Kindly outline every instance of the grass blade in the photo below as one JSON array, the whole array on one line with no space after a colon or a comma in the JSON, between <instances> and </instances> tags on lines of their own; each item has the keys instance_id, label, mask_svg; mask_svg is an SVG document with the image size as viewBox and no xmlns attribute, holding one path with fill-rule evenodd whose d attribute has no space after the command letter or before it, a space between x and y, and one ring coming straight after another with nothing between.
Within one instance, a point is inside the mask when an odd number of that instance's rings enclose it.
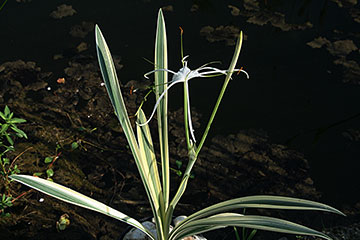
<instances>
[{"instance_id":1,"label":"grass blade","mask_svg":"<svg viewBox=\"0 0 360 240\"><path fill-rule=\"evenodd\" d=\"M150 233L142 226L140 222L100 202L88 197L69 188L63 186L59 184L40 178L31 176L23 175L11 175L10 178L21 183L37 190L53 197L72 204L95 211L119 220L139 229L148 235L151 239L155 239L154 238L151 233Z\"/></svg>"}]
</instances>

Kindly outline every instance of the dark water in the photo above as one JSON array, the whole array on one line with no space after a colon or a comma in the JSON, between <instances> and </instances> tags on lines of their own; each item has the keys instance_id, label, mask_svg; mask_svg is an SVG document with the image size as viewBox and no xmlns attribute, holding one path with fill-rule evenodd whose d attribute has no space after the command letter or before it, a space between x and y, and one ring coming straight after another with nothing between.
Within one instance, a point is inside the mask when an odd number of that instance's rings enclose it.
<instances>
[{"instance_id":1,"label":"dark water","mask_svg":"<svg viewBox=\"0 0 360 240\"><path fill-rule=\"evenodd\" d=\"M293 24L303 24L308 21L312 23L314 27L303 30L284 31L268 23L262 26L246 22L249 17L231 15L228 5L230 4L244 10L243 1L218 1L214 0L172 1L133 0L123 1L38 1L34 0L28 3L18 3L10 0L0 12L0 63L19 59L35 61L45 71L50 71L55 73L49 81L52 86L58 77L64 76L63 70L77 45L83 41L89 44L89 49L83 53L95 55L94 39L92 31L84 39L71 37L69 33L71 27L84 21L96 23L100 26L113 54L121 56L124 67L120 72L119 79L124 83L130 80L143 80L143 74L153 67L141 58L152 59L157 11L161 7L172 4L174 11L164 11L167 26L169 53L169 68L177 71L180 66L180 51L179 26L184 29L184 47L185 55L189 55L189 66L193 69L207 62L218 60L223 62L220 68L226 69L232 57L234 46L226 46L225 41L210 43L199 33L202 27L209 25L214 27L232 25L244 31L247 37L243 45L239 63L252 77L248 80L243 76L236 77L231 83L214 124L212 135L235 133L242 129L252 128L265 130L269 135L272 142L285 144L304 153L311 165L313 179L327 201L337 203L353 203L360 200L359 168L360 152L360 141L351 141L342 135L350 129L360 130L359 104L360 85L343 83L344 69L332 63L337 57L331 55L325 48L314 49L305 44L322 35L331 41L350 39L360 48L360 39L358 35L359 23L355 22L349 14L349 8L340 8L334 1L318 0L276 0L258 1L262 10L285 13L285 22ZM222 83L222 78L191 80L192 105L199 111L203 113L204 119L209 115ZM70 5L78 12L74 15L57 20L48 15L63 3ZM180 86L172 89L171 107L176 109L182 106L182 91ZM347 56L359 64L359 49ZM53 54L64 54L64 59L53 60ZM197 4L200 8L195 12L190 11L193 4ZM354 8L360 9L358 3Z\"/></svg>"}]
</instances>

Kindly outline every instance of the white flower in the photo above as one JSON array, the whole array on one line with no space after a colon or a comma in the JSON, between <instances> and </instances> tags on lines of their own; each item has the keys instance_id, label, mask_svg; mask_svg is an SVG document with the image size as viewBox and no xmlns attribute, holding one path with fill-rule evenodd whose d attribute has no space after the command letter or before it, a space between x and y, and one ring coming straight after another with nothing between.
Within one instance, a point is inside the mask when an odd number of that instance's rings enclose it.
<instances>
[{"instance_id":1,"label":"white flower","mask_svg":"<svg viewBox=\"0 0 360 240\"><path fill-rule=\"evenodd\" d=\"M189 56L186 56L182 59L183 67L177 72L167 69L157 69L149 72L144 75L145 78L148 78L148 75L158 71L165 71L173 74L172 81L168 82L168 86L165 90L159 97L155 105L152 113L149 119L144 123L138 125L142 126L148 124L153 117L159 104L161 100L164 96L167 91L173 86L178 83L185 82L188 92L188 81L194 78L199 77L212 77L222 75L226 75L228 71L226 70L221 70L213 67L207 66L212 63L208 63L194 70L190 70L187 66L186 58ZM189 91L187 97L188 123L191 136L194 142L196 142L194 134L194 130L192 124L190 106ZM249 74L245 71L241 69L234 69L234 72L244 72L249 80Z\"/></svg>"}]
</instances>

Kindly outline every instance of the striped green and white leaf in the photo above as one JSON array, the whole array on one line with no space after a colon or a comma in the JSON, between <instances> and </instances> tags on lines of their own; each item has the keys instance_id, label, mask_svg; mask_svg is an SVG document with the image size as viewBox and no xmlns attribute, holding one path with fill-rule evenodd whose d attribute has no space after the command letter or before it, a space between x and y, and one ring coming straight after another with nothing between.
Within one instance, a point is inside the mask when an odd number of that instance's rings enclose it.
<instances>
[{"instance_id":1,"label":"striped green and white leaf","mask_svg":"<svg viewBox=\"0 0 360 240\"><path fill-rule=\"evenodd\" d=\"M142 162L142 167L144 170L144 176L149 184L151 191L155 193L156 201L152 202L151 203L156 211L154 214L154 219L156 224L158 235L164 236L162 225L163 227L163 220L162 216L163 214L161 210L164 203L159 174L152 140L148 124L141 126L139 126L143 123L147 121L144 112L139 108L138 116L138 120L137 131L138 141L141 155L143 160L144 159L147 161Z\"/></svg>"},{"instance_id":2,"label":"striped green and white leaf","mask_svg":"<svg viewBox=\"0 0 360 240\"><path fill-rule=\"evenodd\" d=\"M138 146L136 140L128 115L121 91L120 86L111 54L106 42L98 25L96 25L95 29L96 47L98 58L100 68L105 85L110 99L115 111L115 113L118 118L123 129L132 151L135 157L139 156L138 150Z\"/></svg>"},{"instance_id":3,"label":"striped green and white leaf","mask_svg":"<svg viewBox=\"0 0 360 240\"><path fill-rule=\"evenodd\" d=\"M178 225L172 232L172 234L177 234L178 231L182 231L187 228L195 221L216 215L222 213L244 208L261 208L272 209L295 210L314 210L321 211L330 212L341 215L345 215L343 213L336 209L328 205L308 200L286 197L276 196L261 195L257 196L253 196L238 198L219 203L206 208L199 211L191 215Z\"/></svg>"},{"instance_id":4,"label":"striped green and white leaf","mask_svg":"<svg viewBox=\"0 0 360 240\"><path fill-rule=\"evenodd\" d=\"M99 27L96 24L95 30L96 42L96 46L100 68L107 91L117 116L123 129L131 150L140 175L151 205L154 216L159 212L158 194L155 189L148 177L147 159L143 157L145 155L140 152L139 146L134 134L128 115L124 101L121 92L120 86L110 51L104 38Z\"/></svg>"},{"instance_id":5,"label":"striped green and white leaf","mask_svg":"<svg viewBox=\"0 0 360 240\"><path fill-rule=\"evenodd\" d=\"M160 101L157 111L158 131L159 135L160 147L161 160L162 174L162 180L164 200L164 207L163 211L166 211L167 206L169 201L170 183L169 151L168 140L168 120L167 116L168 112L168 95L166 92L163 97ZM168 69L167 48L166 28L163 14L161 8L158 13L156 34L155 45L155 57L154 61L155 65L155 69ZM155 74L155 88L156 100L158 100L159 96L166 90L168 81L168 73L165 71L156 71Z\"/></svg>"},{"instance_id":6,"label":"striped green and white leaf","mask_svg":"<svg viewBox=\"0 0 360 240\"><path fill-rule=\"evenodd\" d=\"M142 158L146 159L146 164L143 166L146 178L148 179L147 181L151 182L152 187L153 187L156 194L158 196L162 194L161 185L154 149L154 148L150 131L148 124L141 126L141 124L147 121L144 113L142 109L139 109L138 116L137 134L140 151Z\"/></svg>"},{"instance_id":7,"label":"striped green and white leaf","mask_svg":"<svg viewBox=\"0 0 360 240\"><path fill-rule=\"evenodd\" d=\"M307 227L288 221L276 218L270 217L251 215L243 215L235 213L224 213L202 219L196 220L190 223L179 231L172 232L169 239L181 239L185 237L213 230L230 226L242 227L261 230L278 232L291 234L304 235L315 236L330 240L332 239L325 234Z\"/></svg>"},{"instance_id":8,"label":"striped green and white leaf","mask_svg":"<svg viewBox=\"0 0 360 240\"><path fill-rule=\"evenodd\" d=\"M11 175L10 178L14 180L37 190L41 192L63 201L101 213L124 222L142 231L148 235L152 240L155 237L146 229L145 229L141 223L125 214L122 213L98 201L88 197L69 188L63 186L59 184L37 177L30 176L26 175Z\"/></svg>"}]
</instances>

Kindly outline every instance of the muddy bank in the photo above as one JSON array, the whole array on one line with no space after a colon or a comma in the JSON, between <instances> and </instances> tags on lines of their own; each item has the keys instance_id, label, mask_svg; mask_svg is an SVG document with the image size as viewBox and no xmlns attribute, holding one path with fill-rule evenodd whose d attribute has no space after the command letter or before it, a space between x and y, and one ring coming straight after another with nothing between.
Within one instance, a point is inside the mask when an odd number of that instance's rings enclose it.
<instances>
[{"instance_id":1,"label":"muddy bank","mask_svg":"<svg viewBox=\"0 0 360 240\"><path fill-rule=\"evenodd\" d=\"M12 158L27 149L17 163L22 174L31 174L38 172L45 172L48 166L43 162L44 158L62 152L54 167L54 181L65 185L83 193L137 218L141 218L151 214L137 171L125 138L114 114L101 80L96 58L83 55L72 59L64 70L65 76L54 76L51 72L44 73L35 62L14 61L0 65L0 108L8 105L15 115L28 121L20 126L28 135L29 141L17 141L16 151L8 157ZM176 214L189 214L210 204L236 197L258 194L273 194L319 200L321 195L316 189L309 173L309 165L303 155L282 145L272 143L263 131L249 130L226 136L219 136L208 140L194 170L194 178L190 181L188 189L180 202ZM87 239L117 239L126 225L99 214L58 201L37 192L32 191L14 203L13 207L7 209L12 215L0 224L0 239ZM174 192L181 179L174 170L183 171L187 161L185 149L182 108L169 114L170 147L172 174L172 191ZM123 86L123 92L130 116L134 114L143 97L142 93L134 94L129 86ZM294 219L309 225L322 218L327 219L327 215L318 216L292 213L278 212L273 215ZM67 213L71 219L70 227L59 233L55 226L61 215ZM29 189L28 188L14 183L11 190L15 197ZM205 121L194 110L193 117L195 130ZM155 144L157 141L155 120L151 125ZM74 141L78 144L78 148L71 148ZM121 68L121 62L118 57L117 68ZM184 163L182 167L178 167L178 162ZM270 214L266 210L261 213ZM262 239L261 232L258 239ZM233 237L230 233L229 240Z\"/></svg>"}]
</instances>

